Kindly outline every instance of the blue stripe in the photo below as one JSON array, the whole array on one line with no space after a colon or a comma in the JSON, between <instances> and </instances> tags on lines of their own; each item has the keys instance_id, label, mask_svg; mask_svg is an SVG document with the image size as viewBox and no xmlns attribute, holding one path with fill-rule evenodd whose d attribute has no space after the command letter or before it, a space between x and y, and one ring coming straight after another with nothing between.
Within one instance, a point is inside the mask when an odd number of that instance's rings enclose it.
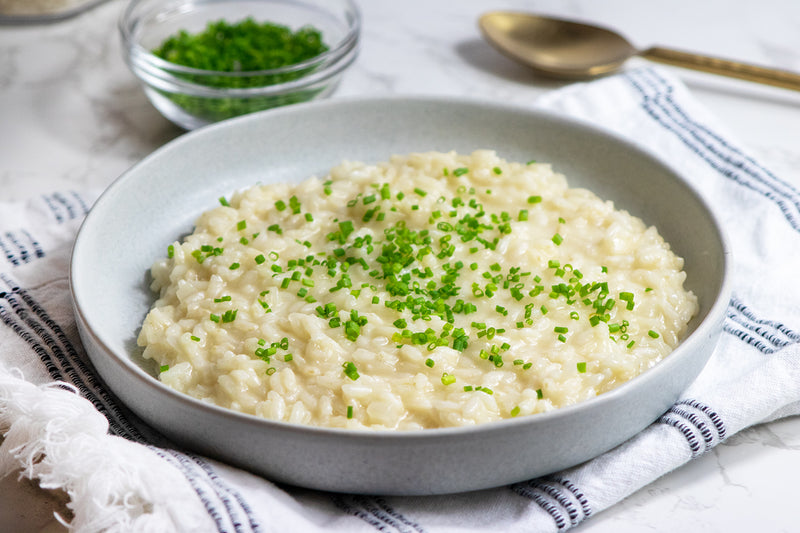
<instances>
[{"instance_id":1,"label":"blue stripe","mask_svg":"<svg viewBox=\"0 0 800 533\"><path fill-rule=\"evenodd\" d=\"M29 263L36 259L40 259L44 257L45 253L38 241L27 231L23 230L9 231L0 236L0 252L12 266L18 266Z\"/></svg>"},{"instance_id":2,"label":"blue stripe","mask_svg":"<svg viewBox=\"0 0 800 533\"><path fill-rule=\"evenodd\" d=\"M76 191L72 190L68 192L77 204L79 208L82 216L88 214L90 207L86 200Z\"/></svg>"},{"instance_id":3,"label":"blue stripe","mask_svg":"<svg viewBox=\"0 0 800 533\"><path fill-rule=\"evenodd\" d=\"M686 123L691 131L698 135L698 139L702 140L700 135L710 138L709 145L713 141L724 148L729 154L720 154L725 160L742 168L756 179L768 185L787 198L800 210L800 190L788 182L782 180L776 176L768 169L705 125L690 117L680 105L673 100L674 88L653 69L646 69L643 74L652 76L656 81L653 87L665 89L660 96L669 104L673 113L679 115L680 119Z\"/></svg>"},{"instance_id":4,"label":"blue stripe","mask_svg":"<svg viewBox=\"0 0 800 533\"><path fill-rule=\"evenodd\" d=\"M727 430L721 417L710 407L696 400L686 399L676 403L663 415L656 422L678 429L685 438L694 458L710 450L726 438Z\"/></svg>"},{"instance_id":5,"label":"blue stripe","mask_svg":"<svg viewBox=\"0 0 800 533\"><path fill-rule=\"evenodd\" d=\"M738 299L732 297L727 313L727 319L724 325L724 331L733 335L767 355L771 354L787 346L800 343L800 333L793 331L780 322L758 318L750 308Z\"/></svg>"},{"instance_id":6,"label":"blue stripe","mask_svg":"<svg viewBox=\"0 0 800 533\"><path fill-rule=\"evenodd\" d=\"M521 484L515 484L510 487L515 493L532 501L551 516L558 531L565 531L568 527L568 520L565 514L565 510L537 487L529 483Z\"/></svg>"},{"instance_id":7,"label":"blue stripe","mask_svg":"<svg viewBox=\"0 0 800 533\"><path fill-rule=\"evenodd\" d=\"M346 514L350 515L363 521L377 531L387 531L386 525L372 516L370 513L366 512L358 506L352 505L346 501L344 496L336 495L331 497L332 503L341 511Z\"/></svg>"},{"instance_id":8,"label":"blue stripe","mask_svg":"<svg viewBox=\"0 0 800 533\"><path fill-rule=\"evenodd\" d=\"M39 259L44 257L45 253L40 243L26 230L21 230L22 233L26 238L30 244L33 248L33 254L35 258Z\"/></svg>"},{"instance_id":9,"label":"blue stripe","mask_svg":"<svg viewBox=\"0 0 800 533\"><path fill-rule=\"evenodd\" d=\"M388 504L384 498L360 495L333 495L332 500L333 504L345 513L360 519L378 531L391 531L399 533L425 533L424 529L416 522L408 519Z\"/></svg>"},{"instance_id":10,"label":"blue stripe","mask_svg":"<svg viewBox=\"0 0 800 533\"><path fill-rule=\"evenodd\" d=\"M71 383L83 397L108 419L111 432L116 435L138 443L146 444L150 441L127 417L118 406L116 398L105 390L97 376L84 362L61 328L27 292L14 284L7 276L0 274L0 279L10 287L9 291L0 292L0 320L28 344L41 360L52 379ZM225 484L216 474L212 467L201 459L177 451L147 446L162 457L171 456L177 460L170 462L182 472L193 488L221 533L230 531L223 522L229 521L237 533L249 530L255 532L260 530L250 507L239 493ZM226 510L223 514L207 496L210 491Z\"/></svg>"},{"instance_id":11,"label":"blue stripe","mask_svg":"<svg viewBox=\"0 0 800 533\"><path fill-rule=\"evenodd\" d=\"M42 195L41 197L44 202L49 209L55 221L59 224L66 222L57 204L54 203L51 197L46 195Z\"/></svg>"},{"instance_id":12,"label":"blue stripe","mask_svg":"<svg viewBox=\"0 0 800 533\"><path fill-rule=\"evenodd\" d=\"M255 533L261 531L261 527L257 522L250 506L239 492L228 486L217 474L211 465L198 456L191 454L187 454L206 475L210 483L215 489L216 493L224 503L234 523L235 531L239 532L245 531L244 526ZM243 514L243 519L238 515ZM241 513L235 509L241 509Z\"/></svg>"},{"instance_id":13,"label":"blue stripe","mask_svg":"<svg viewBox=\"0 0 800 533\"><path fill-rule=\"evenodd\" d=\"M771 354L787 346L800 343L800 333L793 331L782 323L771 320L760 318L746 304L734 297L730 302L727 313L727 320L724 327L725 331L736 336L766 354Z\"/></svg>"},{"instance_id":14,"label":"blue stripe","mask_svg":"<svg viewBox=\"0 0 800 533\"><path fill-rule=\"evenodd\" d=\"M582 490L569 480L558 476L550 476L512 485L510 489L521 496L529 499L535 503L551 516L559 530L564 530L578 525L592 515L592 510L588 500Z\"/></svg>"},{"instance_id":15,"label":"blue stripe","mask_svg":"<svg viewBox=\"0 0 800 533\"><path fill-rule=\"evenodd\" d=\"M113 434L138 442L144 441L144 437L134 426L127 422L118 409L115 398L101 386L99 380L78 355L72 344L62 330L30 296L27 292L18 287L5 274L0 274L0 278L11 290L2 294L13 312L18 317L16 323L27 325L27 330L36 334L35 336L28 335L24 338L45 364L50 363L58 372L50 375L55 379L70 382L75 386L83 397L91 402L93 406L109 420L110 429Z\"/></svg>"},{"instance_id":16,"label":"blue stripe","mask_svg":"<svg viewBox=\"0 0 800 533\"><path fill-rule=\"evenodd\" d=\"M418 523L409 519L397 511L387 503L385 499L378 497L374 499L374 500L377 505L390 516L408 526L418 533L425 533L425 529Z\"/></svg>"},{"instance_id":17,"label":"blue stripe","mask_svg":"<svg viewBox=\"0 0 800 533\"><path fill-rule=\"evenodd\" d=\"M13 251L5 242L2 236L0 236L0 251L5 257L8 262L13 266L19 266L20 262L16 255Z\"/></svg>"},{"instance_id":18,"label":"blue stripe","mask_svg":"<svg viewBox=\"0 0 800 533\"><path fill-rule=\"evenodd\" d=\"M718 173L774 202L794 230L800 231L800 199L796 190L778 179L768 171L750 159L743 156L740 151L732 147L718 136L710 133L709 129L696 121L689 119L687 113L670 97L674 88L657 76L650 68L630 72L626 77L631 86L639 92L642 97L641 106L658 124L675 135L688 148ZM646 77L649 73L656 81Z\"/></svg>"}]
</instances>

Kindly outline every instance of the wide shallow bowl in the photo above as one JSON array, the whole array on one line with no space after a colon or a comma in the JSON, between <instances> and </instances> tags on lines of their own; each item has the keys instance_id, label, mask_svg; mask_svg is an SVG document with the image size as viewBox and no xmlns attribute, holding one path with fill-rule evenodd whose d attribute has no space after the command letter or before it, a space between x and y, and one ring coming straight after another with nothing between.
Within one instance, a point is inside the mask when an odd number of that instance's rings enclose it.
<instances>
[{"instance_id":1,"label":"wide shallow bowl","mask_svg":"<svg viewBox=\"0 0 800 533\"><path fill-rule=\"evenodd\" d=\"M132 0L121 15L119 26L125 60L132 71L140 80L150 101L166 118L186 129L193 129L217 121L265 109L323 98L329 95L338 84L343 73L357 57L361 23L360 14L353 0ZM308 25L321 31L323 41L329 49L318 56L290 66L266 70L227 72L191 68L166 61L151 53L166 39L182 31L194 34L204 31L209 23L223 20L233 25L249 17L260 23L268 22L287 27L294 31Z\"/></svg>"},{"instance_id":2,"label":"wide shallow bowl","mask_svg":"<svg viewBox=\"0 0 800 533\"><path fill-rule=\"evenodd\" d=\"M554 114L501 105L439 99L388 99L341 100L299 105L246 116L186 134L141 161L110 186L89 213L75 243L71 266L71 287L80 334L93 364L112 390L143 419L181 445L282 482L331 491L394 494L434 494L487 488L535 477L581 463L620 444L658 418L702 370L718 339L727 302L729 260L721 230L704 202L675 170L625 140ZM689 333L673 353L644 374L599 397L557 411L468 427L399 432L315 428L262 419L203 403L164 386L154 377L157 370L142 359L135 338L154 297L148 289L148 269L172 241L191 231L196 217L233 191L260 182L298 181L313 175L321 176L343 159L383 162L393 154L432 150L468 152L490 147L509 160L550 162L576 186L585 186L657 227L679 255L685 258L686 286L699 297L700 311L690 324Z\"/></svg>"}]
</instances>

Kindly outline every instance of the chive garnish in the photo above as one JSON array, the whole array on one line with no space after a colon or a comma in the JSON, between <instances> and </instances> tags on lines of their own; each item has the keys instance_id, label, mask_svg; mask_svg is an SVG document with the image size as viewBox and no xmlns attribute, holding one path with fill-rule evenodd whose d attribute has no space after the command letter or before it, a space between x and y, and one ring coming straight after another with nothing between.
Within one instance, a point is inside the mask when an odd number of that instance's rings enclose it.
<instances>
[{"instance_id":1,"label":"chive garnish","mask_svg":"<svg viewBox=\"0 0 800 533\"><path fill-rule=\"evenodd\" d=\"M410 345L429 352L448 347L479 362L523 372L532 368L532 363L521 359L502 336L504 326L520 330L533 325L552 309L559 321L551 326L559 342L566 342L570 331L564 319L596 326L606 322L612 341L634 346L618 309L633 310L635 293L608 286L594 268L585 275L559 255L523 272L522 267L495 262L471 261L485 251L503 250L503 237L515 231L534 216L537 220L546 213L532 205L544 202L541 195L527 196L525 208L489 209L486 197L492 189L471 187L465 180L454 197L439 196L430 212L404 217L412 210L421 210L425 198L434 192L416 186L405 193L377 183L341 201L346 213L333 221L326 237L331 247L325 252L274 252L265 251L253 259L260 266L270 260L269 269L259 269L259 275L274 280L272 284L303 305L312 304L313 313L350 342L357 342L368 321L357 310L336 306L330 299L352 306L356 300L382 306L394 312L388 334L395 346ZM298 196L288 194L275 202L267 232L291 235L306 223L314 222L314 215L304 211ZM261 345L255 354L271 362L292 362L292 353L274 353L282 348ZM222 244L204 245L191 253L199 263L223 253ZM230 323L236 319L237 309L220 309L209 318L217 323ZM360 377L354 361L343 363L343 374L353 381ZM468 314L495 310L486 323L469 320ZM467 167L443 170L443 174L459 177L471 172ZM438 359L436 352L421 359L427 367L434 368ZM456 377L444 371L441 378L443 386L455 383ZM245 246L250 246L250 231L233 239ZM565 241L561 232L552 233L551 241L558 247ZM324 194L332 194L333 179L322 183ZM245 232L249 223L244 219L236 222L236 231ZM464 386L464 391L478 390L492 395L491 388ZM413 226L410 221L420 215L427 225ZM270 306L259 297L258 304L269 314ZM502 305L510 297L520 304L512 306ZM239 262L228 262L230 271L240 268ZM578 372L586 372L586 362L577 363ZM298 238L294 242L309 248L311 243ZM514 406L509 413L516 417L522 408ZM502 174L501 167L489 167L496 176ZM221 303L232 301L223 295L214 301ZM647 335L657 339L659 334L651 330Z\"/></svg>"},{"instance_id":2,"label":"chive garnish","mask_svg":"<svg viewBox=\"0 0 800 533\"><path fill-rule=\"evenodd\" d=\"M343 368L345 375L353 381L357 380L360 376L357 369L355 363L348 361L343 364Z\"/></svg>"}]
</instances>

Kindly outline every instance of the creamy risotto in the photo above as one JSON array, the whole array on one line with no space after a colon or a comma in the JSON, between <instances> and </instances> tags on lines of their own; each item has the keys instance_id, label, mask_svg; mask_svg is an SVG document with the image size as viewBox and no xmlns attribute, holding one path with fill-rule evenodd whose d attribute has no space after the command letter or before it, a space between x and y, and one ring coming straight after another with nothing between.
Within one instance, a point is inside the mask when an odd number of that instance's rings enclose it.
<instances>
[{"instance_id":1,"label":"creamy risotto","mask_svg":"<svg viewBox=\"0 0 800 533\"><path fill-rule=\"evenodd\" d=\"M319 426L408 430L469 425L554 410L607 392L653 366L677 345L697 307L696 296L684 289L683 262L653 228L584 189L569 188L566 179L546 164L507 162L488 150L471 154L425 153L397 156L379 165L345 161L325 175L299 183L256 186L234 194L200 217L191 236L169 246L167 257L152 266L153 288L160 296L144 322L137 342L160 367L159 379L170 387L207 402L266 418Z\"/></svg>"}]
</instances>

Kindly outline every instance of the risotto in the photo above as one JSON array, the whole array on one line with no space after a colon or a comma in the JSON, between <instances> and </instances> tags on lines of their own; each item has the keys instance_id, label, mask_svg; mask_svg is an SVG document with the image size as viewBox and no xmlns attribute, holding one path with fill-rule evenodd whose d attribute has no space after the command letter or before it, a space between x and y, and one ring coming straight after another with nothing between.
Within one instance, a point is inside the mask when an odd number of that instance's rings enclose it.
<instances>
[{"instance_id":1,"label":"risotto","mask_svg":"<svg viewBox=\"0 0 800 533\"><path fill-rule=\"evenodd\" d=\"M152 288L160 295L144 321L137 342L160 369L159 379L168 386L206 402L265 418L318 426L407 430L470 425L555 410L607 392L652 367L677 345L697 307L696 296L684 289L683 263L655 229L584 189L568 187L567 180L546 164L510 162L485 149L472 154L424 153L397 156L376 165L348 161L332 169L329 175L296 183L260 185L233 194L198 218L193 234L169 246L167 257L152 265Z\"/></svg>"}]
</instances>

